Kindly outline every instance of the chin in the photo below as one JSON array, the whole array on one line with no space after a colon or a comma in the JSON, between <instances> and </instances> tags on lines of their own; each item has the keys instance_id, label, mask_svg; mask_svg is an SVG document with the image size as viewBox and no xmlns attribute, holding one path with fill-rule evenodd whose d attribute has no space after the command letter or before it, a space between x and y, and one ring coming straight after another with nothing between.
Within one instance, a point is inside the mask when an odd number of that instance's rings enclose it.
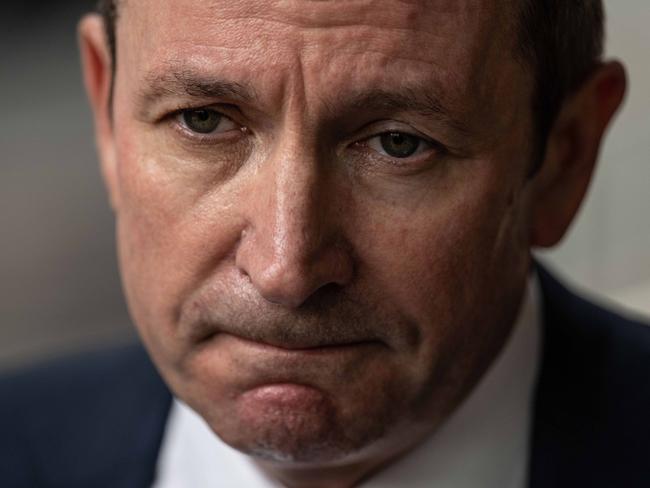
<instances>
[{"instance_id":1,"label":"chin","mask_svg":"<svg viewBox=\"0 0 650 488\"><path fill-rule=\"evenodd\" d=\"M286 465L320 466L342 464L358 457L369 447L384 437L387 425L393 423L385 415L369 414L362 420L355 421L344 414L345 408L325 393L311 387L284 384L267 386L249 391L237 398L234 403L228 406L228 411L214 417L208 416L210 428L225 442L234 448L263 461Z\"/></svg>"},{"instance_id":2,"label":"chin","mask_svg":"<svg viewBox=\"0 0 650 488\"><path fill-rule=\"evenodd\" d=\"M363 437L352 438L343 426L333 426L325 429L323 419L303 418L300 422L301 426L287 425L286 419L281 423L272 422L266 425L258 424L252 428L248 427L244 433L238 431L232 439L219 431L219 425L215 431L224 441L236 449L259 460L287 466L321 467L330 465L334 466L349 463L363 456L364 452L382 437L383 428L372 434L366 433Z\"/></svg>"}]
</instances>

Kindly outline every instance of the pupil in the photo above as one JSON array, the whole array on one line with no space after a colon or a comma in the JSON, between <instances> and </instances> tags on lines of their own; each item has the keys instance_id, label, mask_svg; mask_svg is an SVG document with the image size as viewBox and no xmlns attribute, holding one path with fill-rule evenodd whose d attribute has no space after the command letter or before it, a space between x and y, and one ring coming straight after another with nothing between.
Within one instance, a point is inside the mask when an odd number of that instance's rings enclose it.
<instances>
[{"instance_id":1,"label":"pupil","mask_svg":"<svg viewBox=\"0 0 650 488\"><path fill-rule=\"evenodd\" d=\"M221 115L214 111L203 109L184 112L183 117L188 128L197 133L209 133L214 131L218 126L221 120Z\"/></svg>"},{"instance_id":2,"label":"pupil","mask_svg":"<svg viewBox=\"0 0 650 488\"><path fill-rule=\"evenodd\" d=\"M381 144L386 153L392 157L401 158L405 158L410 156L416 152L419 146L420 142L419 138L405 133L395 132L381 135Z\"/></svg>"}]
</instances>

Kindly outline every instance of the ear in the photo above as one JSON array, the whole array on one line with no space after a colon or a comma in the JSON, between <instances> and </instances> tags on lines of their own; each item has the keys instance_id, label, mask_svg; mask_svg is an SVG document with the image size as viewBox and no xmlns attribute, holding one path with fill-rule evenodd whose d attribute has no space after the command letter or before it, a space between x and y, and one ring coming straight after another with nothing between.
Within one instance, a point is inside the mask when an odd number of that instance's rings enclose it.
<instances>
[{"instance_id":1,"label":"ear","mask_svg":"<svg viewBox=\"0 0 650 488\"><path fill-rule=\"evenodd\" d=\"M93 114L95 130L95 138L103 176L108 192L112 208L116 210L119 204L119 194L116 173L116 154L110 102L111 86L113 82L112 75L111 57L107 41L102 17L98 14L87 14L81 20L78 26L78 39L80 50L84 83Z\"/></svg>"},{"instance_id":2,"label":"ear","mask_svg":"<svg viewBox=\"0 0 650 488\"><path fill-rule=\"evenodd\" d=\"M618 62L614 61L600 65L585 83L563 103L548 139L544 161L533 182L534 190L531 236L531 245L542 247L550 247L558 243L563 237L575 216L586 193L595 167L604 133L624 98L626 87L626 77L624 67Z\"/></svg>"}]
</instances>

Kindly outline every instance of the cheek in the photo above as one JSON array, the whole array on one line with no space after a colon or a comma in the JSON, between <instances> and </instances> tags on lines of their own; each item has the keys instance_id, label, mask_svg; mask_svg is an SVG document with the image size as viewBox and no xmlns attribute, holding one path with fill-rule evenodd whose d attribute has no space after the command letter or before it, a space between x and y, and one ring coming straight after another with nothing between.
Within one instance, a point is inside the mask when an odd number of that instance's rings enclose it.
<instances>
[{"instance_id":1,"label":"cheek","mask_svg":"<svg viewBox=\"0 0 650 488\"><path fill-rule=\"evenodd\" d=\"M438 201L427 201L407 215L384 215L382 221L369 219L374 229L367 231L375 236L372 243L365 243L362 253L366 262L367 282L381 291L381 299L399 308L419 330L418 347L413 357L404 359L405 366L419 382L428 381L423 375L435 370L439 382L441 375L454 376L453 371L473 371L491 342L496 342L511 321L511 315L516 308L521 280L526 272L528 252L519 235L522 222L517 210L522 203L513 197L506 185L484 175L483 179L475 177L473 185L465 183L461 191L437 197ZM384 222L396 223L387 226Z\"/></svg>"},{"instance_id":2,"label":"cheek","mask_svg":"<svg viewBox=\"0 0 650 488\"><path fill-rule=\"evenodd\" d=\"M472 295L474 288L480 288L485 275L492 274L496 271L509 243L508 237L514 230L510 208L504 198L494 194L467 192L463 198L424 205L422 209L405 216L384 218L393 225L378 224L369 234L375 235L372 244L366 244L367 267L374 274L373 278L417 316L426 317L429 309L433 307L440 313L442 304L446 310L453 304L458 307Z\"/></svg>"},{"instance_id":3,"label":"cheek","mask_svg":"<svg viewBox=\"0 0 650 488\"><path fill-rule=\"evenodd\" d=\"M210 263L220 262L230 251L238 236L239 220L230 203L235 197L225 190L215 199L207 182L212 181L209 174L183 170L183 162L152 150L145 136L122 139L120 146L118 178L120 187L121 205L117 212L118 250L122 277L130 312L145 341L155 349L164 348L166 353L172 353L172 339L182 301L210 271Z\"/></svg>"},{"instance_id":4,"label":"cheek","mask_svg":"<svg viewBox=\"0 0 650 488\"><path fill-rule=\"evenodd\" d=\"M168 301L169 296L174 294L179 270L173 263L185 263L179 255L185 247L182 242L183 233L178 231L178 219L170 211L175 192L171 191L155 169L155 164L131 152L125 152L119 160L119 177L121 196L121 205L117 213L117 231L119 262L127 300L134 321L146 342L153 340L159 335L149 330L152 326L161 327L160 316L170 314L169 306L173 303Z\"/></svg>"}]
</instances>

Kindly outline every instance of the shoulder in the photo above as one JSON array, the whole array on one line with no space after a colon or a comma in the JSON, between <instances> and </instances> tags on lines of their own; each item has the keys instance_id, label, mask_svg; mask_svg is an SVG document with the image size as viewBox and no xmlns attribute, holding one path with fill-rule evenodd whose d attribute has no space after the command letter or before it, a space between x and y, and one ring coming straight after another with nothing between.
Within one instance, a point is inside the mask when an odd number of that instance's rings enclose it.
<instances>
[{"instance_id":1,"label":"shoulder","mask_svg":"<svg viewBox=\"0 0 650 488\"><path fill-rule=\"evenodd\" d=\"M650 327L641 321L629 318L594 303L569 290L544 269L538 268L543 297L543 316L544 326L542 362L536 397L532 474L539 473L546 481L538 486L568 486L572 482L594 486L639 486L647 467L644 453L650 453ZM559 479L552 478L554 472Z\"/></svg>"},{"instance_id":2,"label":"shoulder","mask_svg":"<svg viewBox=\"0 0 650 488\"><path fill-rule=\"evenodd\" d=\"M3 410L9 405L31 408L37 402L45 400L56 408L65 407L72 407L85 399L94 402L97 395L130 388L143 380L152 380L153 366L141 346L136 344L80 353L73 356L53 360L6 374L0 378L0 393L10 402L3 402Z\"/></svg>"},{"instance_id":3,"label":"shoulder","mask_svg":"<svg viewBox=\"0 0 650 488\"><path fill-rule=\"evenodd\" d=\"M637 319L633 319L594 303L569 290L543 269L538 269L543 293L544 345L543 374L560 376L576 379L580 378L588 383L574 383L570 385L572 391L593 387L592 392L611 393L615 391L630 399L643 397L650 402L650 384L645 380L650 372L650 326Z\"/></svg>"},{"instance_id":4,"label":"shoulder","mask_svg":"<svg viewBox=\"0 0 650 488\"><path fill-rule=\"evenodd\" d=\"M70 487L104 470L109 470L146 454L160 441L153 438L161 434L171 397L141 346L130 346L79 355L55 361L10 374L0 379L0 455L3 480L21 480L7 486L50 486L45 480L56 480L59 484L64 477Z\"/></svg>"}]
</instances>

